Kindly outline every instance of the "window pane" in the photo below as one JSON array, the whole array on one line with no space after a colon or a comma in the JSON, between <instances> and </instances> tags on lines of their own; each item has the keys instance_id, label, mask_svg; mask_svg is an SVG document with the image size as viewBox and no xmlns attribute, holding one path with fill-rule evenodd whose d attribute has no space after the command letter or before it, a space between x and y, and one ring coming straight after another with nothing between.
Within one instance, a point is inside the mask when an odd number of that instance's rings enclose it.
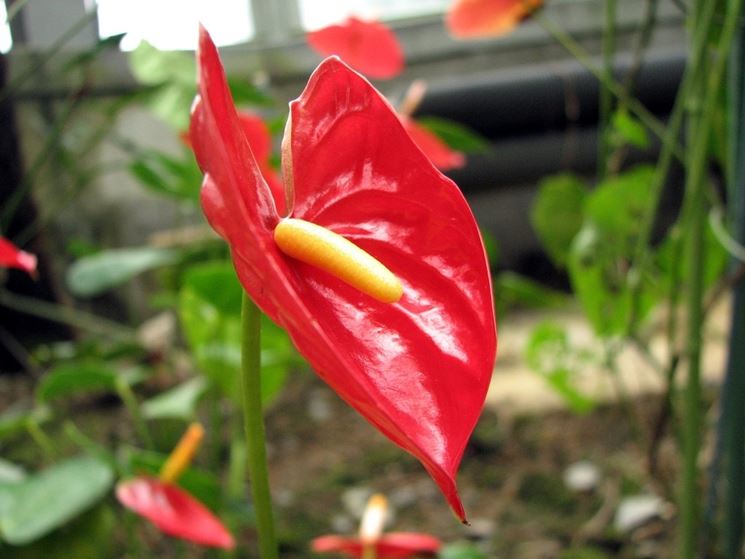
<instances>
[{"instance_id":1,"label":"window pane","mask_svg":"<svg viewBox=\"0 0 745 559\"><path fill-rule=\"evenodd\" d=\"M315 29L339 22L351 14L363 18L388 20L443 12L452 0L350 0L346 2L339 2L335 0L299 0L300 11L302 24L305 29Z\"/></svg>"},{"instance_id":2,"label":"window pane","mask_svg":"<svg viewBox=\"0 0 745 559\"><path fill-rule=\"evenodd\" d=\"M0 26L0 52L5 53L9 52L12 46L12 38L10 28L6 21L7 15L5 1L0 2L0 19L3 23Z\"/></svg>"},{"instance_id":3,"label":"window pane","mask_svg":"<svg viewBox=\"0 0 745 559\"><path fill-rule=\"evenodd\" d=\"M156 47L163 50L194 49L197 43L198 22L203 23L219 46L240 43L249 40L254 33L250 9L249 0L94 0L98 7L99 36L103 38L122 33L127 33L121 44L123 50L130 50L136 47L140 40L146 40Z\"/></svg>"}]
</instances>

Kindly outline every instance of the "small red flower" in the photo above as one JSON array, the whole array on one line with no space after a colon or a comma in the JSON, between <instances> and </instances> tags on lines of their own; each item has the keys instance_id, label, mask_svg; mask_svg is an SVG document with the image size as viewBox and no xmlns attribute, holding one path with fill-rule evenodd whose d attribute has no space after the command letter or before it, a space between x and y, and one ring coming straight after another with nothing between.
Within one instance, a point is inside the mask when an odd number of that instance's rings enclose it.
<instances>
[{"instance_id":1,"label":"small red flower","mask_svg":"<svg viewBox=\"0 0 745 559\"><path fill-rule=\"evenodd\" d=\"M446 25L450 33L456 37L465 38L497 36L509 33L524 19L543 4L543 0L455 0L448 11L446 18Z\"/></svg>"},{"instance_id":2,"label":"small red flower","mask_svg":"<svg viewBox=\"0 0 745 559\"><path fill-rule=\"evenodd\" d=\"M310 46L322 56L337 55L354 69L371 78L378 79L390 79L401 73L404 67L404 57L402 48L394 33L388 26L376 21L363 21L353 16L342 22L307 34L307 40Z\"/></svg>"},{"instance_id":3,"label":"small red flower","mask_svg":"<svg viewBox=\"0 0 745 559\"><path fill-rule=\"evenodd\" d=\"M187 540L201 545L226 549L233 549L235 544L232 536L219 519L200 502L184 490L174 484L190 462L203 436L203 430L200 424L192 424L182 438L161 469L159 478L141 476L118 483L116 489L116 497L122 505L150 521L165 534Z\"/></svg>"},{"instance_id":4,"label":"small red flower","mask_svg":"<svg viewBox=\"0 0 745 559\"><path fill-rule=\"evenodd\" d=\"M361 529L359 537L348 537L336 535L326 535L314 539L311 544L312 551L319 553L337 553L356 558L365 558L366 547L374 549L374 556L378 559L405 559L413 556L426 554L435 555L441 546L440 540L428 534L412 532L398 532L382 533L388 501L381 495L374 495L369 501L363 516ZM374 526L369 526L371 519Z\"/></svg>"},{"instance_id":5,"label":"small red flower","mask_svg":"<svg viewBox=\"0 0 745 559\"><path fill-rule=\"evenodd\" d=\"M26 272L30 275L35 276L37 268L37 257L33 254L24 251L19 249L4 237L0 237L0 267L13 268L19 269Z\"/></svg>"},{"instance_id":6,"label":"small red flower","mask_svg":"<svg viewBox=\"0 0 745 559\"><path fill-rule=\"evenodd\" d=\"M490 277L483 244L472 213L456 185L438 171L411 140L390 104L361 76L334 57L324 61L313 74L301 97L292 103L282 148L284 192L290 219L282 219L254 158L231 98L217 50L206 31L201 30L198 54L199 96L194 105L190 132L198 162L205 174L202 190L202 205L210 224L229 244L237 274L249 296L272 320L287 330L298 349L320 376L346 401L391 440L418 458L436 481L459 518L466 519L454 478L468 439L479 417L491 376L496 352L496 329ZM336 266L331 273L295 257L283 234L297 226L298 220L325 233L300 251L325 246ZM353 277L359 269L339 254L355 247L364 251L364 271L384 269L379 282L393 289L373 295Z\"/></svg>"},{"instance_id":7,"label":"small red flower","mask_svg":"<svg viewBox=\"0 0 745 559\"><path fill-rule=\"evenodd\" d=\"M409 117L401 116L401 120L405 129L411 138L437 168L443 171L445 171L465 166L465 157L463 153L452 149L435 134Z\"/></svg>"}]
</instances>

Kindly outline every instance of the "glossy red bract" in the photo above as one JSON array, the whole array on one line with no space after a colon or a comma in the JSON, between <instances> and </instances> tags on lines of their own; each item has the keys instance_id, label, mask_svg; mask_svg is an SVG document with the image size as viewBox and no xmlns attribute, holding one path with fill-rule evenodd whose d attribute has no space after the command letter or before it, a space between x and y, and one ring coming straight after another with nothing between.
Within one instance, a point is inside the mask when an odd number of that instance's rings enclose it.
<instances>
[{"instance_id":1,"label":"glossy red bract","mask_svg":"<svg viewBox=\"0 0 745 559\"><path fill-rule=\"evenodd\" d=\"M543 0L455 0L449 9L446 16L446 25L450 33L455 37L466 38L497 36L509 33L524 19L543 4Z\"/></svg>"},{"instance_id":2,"label":"glossy red bract","mask_svg":"<svg viewBox=\"0 0 745 559\"><path fill-rule=\"evenodd\" d=\"M177 486L164 483L156 478L139 477L117 484L116 497L122 505L150 521L164 533L202 545L232 550L235 544L232 536L217 517L192 496Z\"/></svg>"},{"instance_id":3,"label":"glossy red bract","mask_svg":"<svg viewBox=\"0 0 745 559\"><path fill-rule=\"evenodd\" d=\"M433 555L441 548L441 542L436 538L430 535L412 532L391 532L381 536L375 543L376 557L380 559L401 559L428 554ZM315 538L312 542L311 549L318 553L340 553L352 557L359 558L363 557L364 548L360 538L330 535Z\"/></svg>"},{"instance_id":4,"label":"glossy red bract","mask_svg":"<svg viewBox=\"0 0 745 559\"><path fill-rule=\"evenodd\" d=\"M33 276L36 272L37 266L37 256L19 249L4 237L0 237L0 267L20 269Z\"/></svg>"},{"instance_id":5,"label":"glossy red bract","mask_svg":"<svg viewBox=\"0 0 745 559\"><path fill-rule=\"evenodd\" d=\"M370 78L381 79L390 79L400 74L404 67L404 57L402 48L393 31L382 23L375 21L365 21L352 16L340 23L307 33L308 44L317 52L323 56L337 55L346 63L359 72Z\"/></svg>"},{"instance_id":6,"label":"glossy red bract","mask_svg":"<svg viewBox=\"0 0 745 559\"><path fill-rule=\"evenodd\" d=\"M272 231L281 218L239 123L216 48L207 33L202 29L198 54L199 98L194 106L190 133L198 161L205 174L202 190L203 210L215 230L228 241L238 276L250 297L273 320L287 330L297 348L319 375L347 402L390 439L418 458L436 481L459 518L466 519L454 480L466 444L479 416L492 373L496 349L496 329L490 277L483 244L472 213L456 185L436 169L411 140L390 104L362 77L336 58L326 59L313 73L302 95L290 105L290 118L283 142L283 177L289 215L315 223L343 235L386 265L401 281L405 290L399 303L380 303L326 273L283 255L274 242Z\"/></svg>"}]
</instances>

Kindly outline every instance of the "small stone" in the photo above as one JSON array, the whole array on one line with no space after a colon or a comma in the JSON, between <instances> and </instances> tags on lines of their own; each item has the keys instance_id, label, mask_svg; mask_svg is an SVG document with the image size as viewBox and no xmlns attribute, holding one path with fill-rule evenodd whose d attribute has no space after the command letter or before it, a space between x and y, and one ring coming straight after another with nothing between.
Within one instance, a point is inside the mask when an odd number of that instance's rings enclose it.
<instances>
[{"instance_id":1,"label":"small stone","mask_svg":"<svg viewBox=\"0 0 745 559\"><path fill-rule=\"evenodd\" d=\"M646 494L625 497L618 506L614 520L614 526L619 532L626 533L632 531L637 528L656 518L660 518L664 516L667 508L663 500L656 495Z\"/></svg>"},{"instance_id":2,"label":"small stone","mask_svg":"<svg viewBox=\"0 0 745 559\"><path fill-rule=\"evenodd\" d=\"M580 461L570 465L565 471L563 478L566 487L572 491L577 492L589 492L594 490L598 485L600 478L600 472L596 465L588 461Z\"/></svg>"},{"instance_id":3,"label":"small stone","mask_svg":"<svg viewBox=\"0 0 745 559\"><path fill-rule=\"evenodd\" d=\"M470 526L466 527L467 537L472 540L488 540L492 538L496 532L497 523L493 520L488 518L469 518Z\"/></svg>"},{"instance_id":4,"label":"small stone","mask_svg":"<svg viewBox=\"0 0 745 559\"><path fill-rule=\"evenodd\" d=\"M143 323L139 328L137 334L138 341L142 344L143 347L152 353L160 353L164 352L172 346L175 338L176 328L176 318L172 312L167 311L156 315Z\"/></svg>"},{"instance_id":5,"label":"small stone","mask_svg":"<svg viewBox=\"0 0 745 559\"><path fill-rule=\"evenodd\" d=\"M332 416L331 404L330 404L328 392L325 390L314 390L310 393L307 405L307 412L310 419L319 423L326 421Z\"/></svg>"}]
</instances>

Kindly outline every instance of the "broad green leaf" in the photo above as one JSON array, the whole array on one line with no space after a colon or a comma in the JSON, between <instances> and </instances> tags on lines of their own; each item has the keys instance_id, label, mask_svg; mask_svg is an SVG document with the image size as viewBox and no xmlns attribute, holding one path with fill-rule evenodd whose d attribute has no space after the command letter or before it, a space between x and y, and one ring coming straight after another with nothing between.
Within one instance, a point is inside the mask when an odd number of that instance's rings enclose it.
<instances>
[{"instance_id":1,"label":"broad green leaf","mask_svg":"<svg viewBox=\"0 0 745 559\"><path fill-rule=\"evenodd\" d=\"M493 267L497 265L499 260L500 250L499 243L495 236L489 231L482 229L480 231L486 252L489 265Z\"/></svg>"},{"instance_id":2,"label":"broad green leaf","mask_svg":"<svg viewBox=\"0 0 745 559\"><path fill-rule=\"evenodd\" d=\"M658 279L647 273L630 276L630 264L636 255L638 241L644 217L650 208L650 186L655 170L649 166L639 166L600 184L587 198L584 209L585 221L581 230L575 237L570 250L568 268L573 289L596 333L601 336L622 335L632 321L637 322L644 319L662 296ZM633 282L641 282L636 288Z\"/></svg>"},{"instance_id":3,"label":"broad green leaf","mask_svg":"<svg viewBox=\"0 0 745 559\"><path fill-rule=\"evenodd\" d=\"M12 407L0 414L0 440L25 431L29 423L41 424L51 418L50 410L45 406L37 406L32 408L20 407Z\"/></svg>"},{"instance_id":4,"label":"broad green leaf","mask_svg":"<svg viewBox=\"0 0 745 559\"><path fill-rule=\"evenodd\" d=\"M14 545L23 545L36 540L68 522L92 506L106 495L113 483L114 475L108 464L92 457L83 456L65 460L47 469L28 477L14 488L14 496L12 504L0 517L0 532L4 540Z\"/></svg>"},{"instance_id":5,"label":"broad green leaf","mask_svg":"<svg viewBox=\"0 0 745 559\"><path fill-rule=\"evenodd\" d=\"M180 200L186 200L197 204L202 180L202 175L193 156L185 151L180 159L152 150L142 150L137 158L130 163L129 170L144 186L156 193Z\"/></svg>"},{"instance_id":6,"label":"broad green leaf","mask_svg":"<svg viewBox=\"0 0 745 559\"><path fill-rule=\"evenodd\" d=\"M565 294L549 288L531 279L508 271L497 274L494 278L494 285L495 297L500 309L506 309L514 306L534 308L549 308L566 304L570 298Z\"/></svg>"},{"instance_id":7,"label":"broad green leaf","mask_svg":"<svg viewBox=\"0 0 745 559\"><path fill-rule=\"evenodd\" d=\"M26 476L25 470L21 467L11 462L0 457L0 483L14 483L22 481Z\"/></svg>"},{"instance_id":8,"label":"broad green leaf","mask_svg":"<svg viewBox=\"0 0 745 559\"><path fill-rule=\"evenodd\" d=\"M242 289L229 262L215 262L194 267L185 274L183 287L179 297L179 313L183 329L191 351L201 371L230 397L238 401L240 394L240 312ZM285 333L265 317L262 317L262 397L266 403L277 395L284 383L288 370L297 366L302 362Z\"/></svg>"},{"instance_id":9,"label":"broad green leaf","mask_svg":"<svg viewBox=\"0 0 745 559\"><path fill-rule=\"evenodd\" d=\"M142 380L143 374L136 370L125 372L119 372L112 369L104 363L83 363L68 363L55 367L43 377L36 390L36 396L39 401L46 402L56 398L81 393L96 391L116 392L117 381L130 385Z\"/></svg>"},{"instance_id":10,"label":"broad green leaf","mask_svg":"<svg viewBox=\"0 0 745 559\"><path fill-rule=\"evenodd\" d=\"M454 544L449 544L443 547L438 553L437 557L440 559L486 559L486 555L471 544L461 543Z\"/></svg>"},{"instance_id":11,"label":"broad green leaf","mask_svg":"<svg viewBox=\"0 0 745 559\"><path fill-rule=\"evenodd\" d=\"M162 51L143 41L129 56L129 64L135 78L142 84L159 86L145 98L145 102L155 114L179 132L188 129L190 114L190 108L196 92L196 64L193 56L181 51Z\"/></svg>"},{"instance_id":12,"label":"broad green leaf","mask_svg":"<svg viewBox=\"0 0 745 559\"><path fill-rule=\"evenodd\" d=\"M588 359L586 352L577 350L571 345L565 330L559 325L549 322L543 322L533 330L524 351L526 361L531 368L543 378L548 384L564 401L573 412L582 414L591 411L595 405L595 401L589 396L583 393L576 385L575 373Z\"/></svg>"},{"instance_id":13,"label":"broad green leaf","mask_svg":"<svg viewBox=\"0 0 745 559\"><path fill-rule=\"evenodd\" d=\"M238 106L249 105L270 107L276 104L273 96L260 88L244 80L238 80L228 77L228 83L234 102Z\"/></svg>"},{"instance_id":14,"label":"broad green leaf","mask_svg":"<svg viewBox=\"0 0 745 559\"><path fill-rule=\"evenodd\" d=\"M12 547L13 559L98 559L114 556L113 547L115 543L114 530L116 525L114 515L111 508L103 505L99 505L85 512L65 525L33 543L19 547Z\"/></svg>"},{"instance_id":15,"label":"broad green leaf","mask_svg":"<svg viewBox=\"0 0 745 559\"><path fill-rule=\"evenodd\" d=\"M142 405L143 416L148 419L158 419L171 418L189 420L194 418L198 402L207 389L207 384L204 378L197 377L184 382L146 401Z\"/></svg>"},{"instance_id":16,"label":"broad green leaf","mask_svg":"<svg viewBox=\"0 0 745 559\"><path fill-rule=\"evenodd\" d=\"M581 228L583 221L583 207L588 191L587 187L584 182L574 175L565 174L544 179L539 185L538 193L532 207L530 218L533 228L541 241L548 255L557 266L566 267L572 241Z\"/></svg>"},{"instance_id":17,"label":"broad green leaf","mask_svg":"<svg viewBox=\"0 0 745 559\"><path fill-rule=\"evenodd\" d=\"M139 274L152 269L175 263L180 257L180 252L172 250L148 247L106 250L78 260L69 268L66 279L68 286L75 296L88 297L98 295L114 287L121 285Z\"/></svg>"},{"instance_id":18,"label":"broad green leaf","mask_svg":"<svg viewBox=\"0 0 745 559\"><path fill-rule=\"evenodd\" d=\"M425 127L436 135L452 149L466 153L482 153L488 150L489 144L486 139L471 129L461 124L451 120L437 117L421 117L416 119L417 123Z\"/></svg>"},{"instance_id":19,"label":"broad green leaf","mask_svg":"<svg viewBox=\"0 0 745 559\"><path fill-rule=\"evenodd\" d=\"M612 119L612 130L620 140L619 144L627 143L635 147L643 149L649 146L649 138L646 130L644 126L625 109L614 112Z\"/></svg>"}]
</instances>

